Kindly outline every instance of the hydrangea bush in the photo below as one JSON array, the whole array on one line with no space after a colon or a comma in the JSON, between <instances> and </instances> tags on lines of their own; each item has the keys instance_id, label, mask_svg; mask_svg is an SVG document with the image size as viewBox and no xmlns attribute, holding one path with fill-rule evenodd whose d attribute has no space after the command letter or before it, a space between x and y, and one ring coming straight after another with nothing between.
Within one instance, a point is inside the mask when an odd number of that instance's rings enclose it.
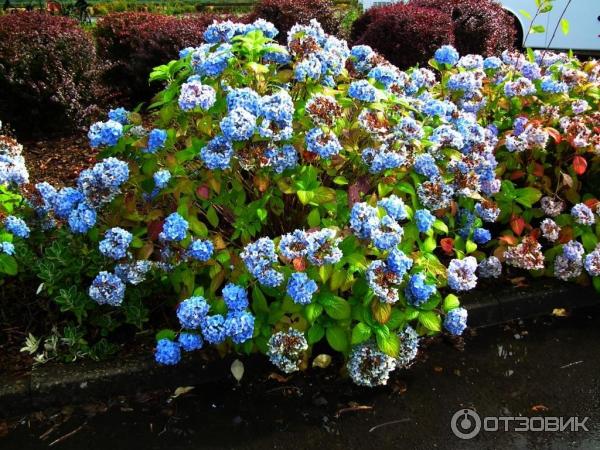
<instances>
[{"instance_id":1,"label":"hydrangea bush","mask_svg":"<svg viewBox=\"0 0 600 450\"><path fill-rule=\"evenodd\" d=\"M156 361L175 365L184 353L212 344L222 351L263 352L281 370L289 373L304 367L313 345L322 341L347 358L349 375L358 385L384 385L392 370L409 366L415 357L420 336L440 333L463 334L468 312L460 306L458 295L477 286L479 279L500 277L506 264L525 269L553 272L562 280L590 275L599 289L600 250L595 250L598 235L597 200L583 193L581 175L598 169L598 64L551 53L504 53L502 57L460 56L452 46L441 47L427 67L400 71L367 46L352 46L324 32L317 21L291 28L285 46L276 43L277 28L261 19L252 24L214 23L204 32L204 44L181 50L179 59L154 69L149 78L168 85L154 100L152 128L136 114L119 109L89 129L90 145L101 148L103 160L81 174L76 187L58 190L39 184L34 207L39 218L62 225L94 242L106 262L89 287L89 295L96 303L120 308L132 288L152 275L168 281L178 302L174 312L180 327L157 333Z\"/></svg>"}]
</instances>

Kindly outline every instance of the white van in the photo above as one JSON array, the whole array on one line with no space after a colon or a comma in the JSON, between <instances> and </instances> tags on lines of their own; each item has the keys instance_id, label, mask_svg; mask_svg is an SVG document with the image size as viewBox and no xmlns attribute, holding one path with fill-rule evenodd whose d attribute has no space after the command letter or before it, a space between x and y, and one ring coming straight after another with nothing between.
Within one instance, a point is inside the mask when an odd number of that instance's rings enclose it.
<instances>
[{"instance_id":1,"label":"white van","mask_svg":"<svg viewBox=\"0 0 600 450\"><path fill-rule=\"evenodd\" d=\"M542 25L546 31L542 33L530 33L522 43L523 47L561 49L569 49L586 52L600 52L600 0L571 0L569 5L569 0L554 0L552 12L542 14L535 20L534 25ZM515 16L520 27L520 39L527 35L531 22L521 11L525 11L533 17L536 10L536 0L496 0L509 12ZM364 9L376 6L401 2L406 0L387 1L369 0L360 0ZM561 32L560 19L564 9L564 17L570 23L569 31L566 35ZM558 29L553 40L552 35L558 24Z\"/></svg>"}]
</instances>

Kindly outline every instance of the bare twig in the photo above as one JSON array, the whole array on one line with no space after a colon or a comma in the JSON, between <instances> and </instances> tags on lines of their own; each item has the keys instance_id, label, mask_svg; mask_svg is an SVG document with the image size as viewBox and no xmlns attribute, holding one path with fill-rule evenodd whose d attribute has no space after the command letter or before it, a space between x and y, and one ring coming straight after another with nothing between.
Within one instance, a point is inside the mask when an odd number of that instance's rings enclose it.
<instances>
[{"instance_id":1,"label":"bare twig","mask_svg":"<svg viewBox=\"0 0 600 450\"><path fill-rule=\"evenodd\" d=\"M577 365L584 362L582 361L584 360L579 360L581 361L577 361L561 366L560 369L568 368L572 366Z\"/></svg>"},{"instance_id":2,"label":"bare twig","mask_svg":"<svg viewBox=\"0 0 600 450\"><path fill-rule=\"evenodd\" d=\"M49 444L49 448L57 444L62 442L75 434L81 430L87 423L88 422L86 422L70 432L58 438Z\"/></svg>"},{"instance_id":3,"label":"bare twig","mask_svg":"<svg viewBox=\"0 0 600 450\"><path fill-rule=\"evenodd\" d=\"M396 421L391 421L380 424L373 427L369 430L370 433L374 431L379 428L389 425L391 425L401 423L409 422L412 420L409 418L403 418L405 419L394 420Z\"/></svg>"},{"instance_id":4,"label":"bare twig","mask_svg":"<svg viewBox=\"0 0 600 450\"><path fill-rule=\"evenodd\" d=\"M335 415L335 418L339 418L343 413L355 411L373 410L373 406L367 405L353 405L355 406L351 406L338 410Z\"/></svg>"}]
</instances>

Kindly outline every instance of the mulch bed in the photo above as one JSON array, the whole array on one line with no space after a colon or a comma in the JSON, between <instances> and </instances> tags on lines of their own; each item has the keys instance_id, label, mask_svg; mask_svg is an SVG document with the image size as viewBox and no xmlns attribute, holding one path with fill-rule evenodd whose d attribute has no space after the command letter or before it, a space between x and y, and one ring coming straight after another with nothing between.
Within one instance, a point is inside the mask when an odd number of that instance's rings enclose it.
<instances>
[{"instance_id":1,"label":"mulch bed","mask_svg":"<svg viewBox=\"0 0 600 450\"><path fill-rule=\"evenodd\" d=\"M73 185L80 171L93 165L96 161L97 150L90 148L86 134L81 132L73 135L32 141L21 141L26 162L30 175L30 181L34 183L46 181L56 186Z\"/></svg>"}]
</instances>

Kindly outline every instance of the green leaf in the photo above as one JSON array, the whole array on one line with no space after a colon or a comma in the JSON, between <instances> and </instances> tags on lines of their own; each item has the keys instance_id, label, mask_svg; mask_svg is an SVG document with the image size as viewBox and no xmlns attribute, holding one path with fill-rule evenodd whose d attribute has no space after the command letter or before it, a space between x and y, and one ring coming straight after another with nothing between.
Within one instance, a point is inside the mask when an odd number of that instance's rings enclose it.
<instances>
[{"instance_id":1,"label":"green leaf","mask_svg":"<svg viewBox=\"0 0 600 450\"><path fill-rule=\"evenodd\" d=\"M436 219L433 224L433 228L441 232L441 233L448 234L449 230L447 225L442 221L440 219Z\"/></svg>"},{"instance_id":2,"label":"green leaf","mask_svg":"<svg viewBox=\"0 0 600 450\"><path fill-rule=\"evenodd\" d=\"M257 208L256 213L261 222L264 222L267 218L267 210L263 208Z\"/></svg>"},{"instance_id":3,"label":"green leaf","mask_svg":"<svg viewBox=\"0 0 600 450\"><path fill-rule=\"evenodd\" d=\"M594 250L598 242L598 239L594 233L590 232L585 232L582 236L582 243L586 251L590 252Z\"/></svg>"},{"instance_id":4,"label":"green leaf","mask_svg":"<svg viewBox=\"0 0 600 450\"><path fill-rule=\"evenodd\" d=\"M570 29L570 25L569 21L565 18L561 19L561 28L562 32L565 36L569 34Z\"/></svg>"},{"instance_id":5,"label":"green leaf","mask_svg":"<svg viewBox=\"0 0 600 450\"><path fill-rule=\"evenodd\" d=\"M592 278L592 282L595 289L599 294L600 292L600 277L597 276Z\"/></svg>"},{"instance_id":6,"label":"green leaf","mask_svg":"<svg viewBox=\"0 0 600 450\"><path fill-rule=\"evenodd\" d=\"M419 313L418 320L423 326L429 330L438 332L441 331L441 317L436 313L432 311L424 311Z\"/></svg>"},{"instance_id":7,"label":"green leaf","mask_svg":"<svg viewBox=\"0 0 600 450\"><path fill-rule=\"evenodd\" d=\"M515 190L516 197L515 201L528 208L530 208L538 201L539 201L542 196L542 192L536 188L530 187L526 187L524 188L520 188Z\"/></svg>"},{"instance_id":8,"label":"green leaf","mask_svg":"<svg viewBox=\"0 0 600 450\"><path fill-rule=\"evenodd\" d=\"M519 13L524 17L529 20L533 19L532 18L531 14L525 10L521 9L519 9Z\"/></svg>"},{"instance_id":9,"label":"green leaf","mask_svg":"<svg viewBox=\"0 0 600 450\"><path fill-rule=\"evenodd\" d=\"M336 176L333 180L334 183L338 185L346 185L350 182L344 177L342 176Z\"/></svg>"},{"instance_id":10,"label":"green leaf","mask_svg":"<svg viewBox=\"0 0 600 450\"><path fill-rule=\"evenodd\" d=\"M429 236L425 241L423 245L423 249L428 253L432 253L435 249L437 245L436 241L433 237Z\"/></svg>"},{"instance_id":11,"label":"green leaf","mask_svg":"<svg viewBox=\"0 0 600 450\"><path fill-rule=\"evenodd\" d=\"M465 247L467 255L468 254L472 253L477 250L477 244L471 240L469 238L466 242Z\"/></svg>"},{"instance_id":12,"label":"green leaf","mask_svg":"<svg viewBox=\"0 0 600 450\"><path fill-rule=\"evenodd\" d=\"M298 192L297 190L297 195L301 203L304 205L308 204L313 198L314 196L314 192L312 191L299 190Z\"/></svg>"},{"instance_id":13,"label":"green leaf","mask_svg":"<svg viewBox=\"0 0 600 450\"><path fill-rule=\"evenodd\" d=\"M323 311L323 306L317 303L312 303L308 305L307 305L304 310L307 321L310 323L314 322L322 313Z\"/></svg>"},{"instance_id":14,"label":"green leaf","mask_svg":"<svg viewBox=\"0 0 600 450\"><path fill-rule=\"evenodd\" d=\"M8 275L13 276L18 273L18 267L16 259L12 256L5 254L0 254L0 273L4 273Z\"/></svg>"},{"instance_id":15,"label":"green leaf","mask_svg":"<svg viewBox=\"0 0 600 450\"><path fill-rule=\"evenodd\" d=\"M269 313L269 307L266 299L262 291L258 287L254 287L252 291L252 308L255 313L263 312L264 313Z\"/></svg>"},{"instance_id":16,"label":"green leaf","mask_svg":"<svg viewBox=\"0 0 600 450\"><path fill-rule=\"evenodd\" d=\"M327 328L326 333L326 338L331 348L337 351L344 353L348 351L349 347L349 342L346 330L340 326L335 326Z\"/></svg>"},{"instance_id":17,"label":"green leaf","mask_svg":"<svg viewBox=\"0 0 600 450\"><path fill-rule=\"evenodd\" d=\"M332 318L338 320L342 320L349 319L351 315L351 308L348 302L340 297L334 295L330 293L323 293L318 298L319 303L323 306L327 314Z\"/></svg>"},{"instance_id":18,"label":"green leaf","mask_svg":"<svg viewBox=\"0 0 600 450\"><path fill-rule=\"evenodd\" d=\"M359 322L358 324L353 327L351 338L351 344L354 345L361 343L369 339L372 333L371 328L363 322Z\"/></svg>"},{"instance_id":19,"label":"green leaf","mask_svg":"<svg viewBox=\"0 0 600 450\"><path fill-rule=\"evenodd\" d=\"M319 324L314 323L308 330L307 333L307 340L308 344L312 345L318 342L322 339L325 334L325 330L324 327Z\"/></svg>"},{"instance_id":20,"label":"green leaf","mask_svg":"<svg viewBox=\"0 0 600 450\"><path fill-rule=\"evenodd\" d=\"M217 227L219 223L219 219L217 214L216 211L213 206L210 206L207 211L206 215L209 222L212 227Z\"/></svg>"},{"instance_id":21,"label":"green leaf","mask_svg":"<svg viewBox=\"0 0 600 450\"><path fill-rule=\"evenodd\" d=\"M311 212L308 214L307 221L308 225L312 228L317 228L320 224L321 219L320 214L318 208L313 208Z\"/></svg>"},{"instance_id":22,"label":"green leaf","mask_svg":"<svg viewBox=\"0 0 600 450\"><path fill-rule=\"evenodd\" d=\"M376 330L376 336L377 344L380 350L386 354L392 357L398 357L400 350L400 342L398 336L394 333L389 331L388 327L383 327Z\"/></svg>"},{"instance_id":23,"label":"green leaf","mask_svg":"<svg viewBox=\"0 0 600 450\"><path fill-rule=\"evenodd\" d=\"M449 294L444 298L443 307L444 311L447 312L460 306L460 304L459 300L457 296L453 294Z\"/></svg>"},{"instance_id":24,"label":"green leaf","mask_svg":"<svg viewBox=\"0 0 600 450\"><path fill-rule=\"evenodd\" d=\"M162 329L156 333L156 341L158 341L162 339L167 339L173 341L176 339L176 332L170 329Z\"/></svg>"},{"instance_id":25,"label":"green leaf","mask_svg":"<svg viewBox=\"0 0 600 450\"><path fill-rule=\"evenodd\" d=\"M531 32L534 33L544 33L545 31L545 27L542 25L534 25L533 27L532 25Z\"/></svg>"}]
</instances>

